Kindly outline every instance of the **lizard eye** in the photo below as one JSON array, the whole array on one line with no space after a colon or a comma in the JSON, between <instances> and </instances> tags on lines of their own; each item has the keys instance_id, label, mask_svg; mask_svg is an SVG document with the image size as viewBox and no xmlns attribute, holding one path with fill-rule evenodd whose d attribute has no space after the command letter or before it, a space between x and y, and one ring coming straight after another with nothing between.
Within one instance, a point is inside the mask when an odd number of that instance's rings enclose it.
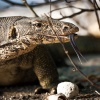
<instances>
[{"instance_id":1,"label":"lizard eye","mask_svg":"<svg viewBox=\"0 0 100 100\"><path fill-rule=\"evenodd\" d=\"M67 26L66 25L63 29L64 32L68 31L69 27Z\"/></svg>"},{"instance_id":2,"label":"lizard eye","mask_svg":"<svg viewBox=\"0 0 100 100\"><path fill-rule=\"evenodd\" d=\"M43 25L41 23L37 23L36 25L37 27L41 27Z\"/></svg>"}]
</instances>

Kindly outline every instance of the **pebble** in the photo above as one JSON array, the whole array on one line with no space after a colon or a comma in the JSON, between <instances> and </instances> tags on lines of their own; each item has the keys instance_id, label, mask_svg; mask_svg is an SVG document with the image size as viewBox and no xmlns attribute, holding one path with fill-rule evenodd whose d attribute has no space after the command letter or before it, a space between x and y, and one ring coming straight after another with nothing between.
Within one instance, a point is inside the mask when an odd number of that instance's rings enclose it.
<instances>
[{"instance_id":1,"label":"pebble","mask_svg":"<svg viewBox=\"0 0 100 100\"><path fill-rule=\"evenodd\" d=\"M47 99L48 100L67 100L66 96L65 95L60 93L61 94L56 94L48 96Z\"/></svg>"},{"instance_id":2,"label":"pebble","mask_svg":"<svg viewBox=\"0 0 100 100\"><path fill-rule=\"evenodd\" d=\"M67 99L68 98L72 98L78 95L79 93L79 89L77 85L73 83L69 82L62 82L58 84L57 88L57 92L58 94L61 93L65 95Z\"/></svg>"}]
</instances>

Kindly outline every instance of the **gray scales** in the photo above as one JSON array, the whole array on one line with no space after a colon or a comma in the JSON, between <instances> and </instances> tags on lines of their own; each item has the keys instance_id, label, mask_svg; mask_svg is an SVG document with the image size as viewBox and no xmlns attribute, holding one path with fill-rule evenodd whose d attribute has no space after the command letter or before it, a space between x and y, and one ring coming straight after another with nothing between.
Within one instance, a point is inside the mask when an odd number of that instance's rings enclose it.
<instances>
[{"instance_id":1,"label":"gray scales","mask_svg":"<svg viewBox=\"0 0 100 100\"><path fill-rule=\"evenodd\" d=\"M44 45L40 45L43 44L56 43L60 41L58 39L51 27L49 23L48 24L48 20L46 17L36 18L19 16L15 16L13 17L4 17L0 18L0 85L3 86L7 86L24 82L32 82L38 79L42 88L46 89L51 88L57 85L58 81L58 74L56 66L52 58L47 49ZM78 27L77 27L71 23L54 20L52 18L53 28L57 34L63 42L68 42L69 40L68 34L73 34L79 30Z\"/></svg>"}]
</instances>

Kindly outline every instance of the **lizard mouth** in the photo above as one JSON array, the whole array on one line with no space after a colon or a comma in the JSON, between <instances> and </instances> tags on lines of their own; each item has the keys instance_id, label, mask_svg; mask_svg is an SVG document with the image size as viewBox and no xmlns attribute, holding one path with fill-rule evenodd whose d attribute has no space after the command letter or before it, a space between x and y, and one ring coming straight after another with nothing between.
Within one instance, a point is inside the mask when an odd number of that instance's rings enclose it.
<instances>
[{"instance_id":1,"label":"lizard mouth","mask_svg":"<svg viewBox=\"0 0 100 100\"><path fill-rule=\"evenodd\" d=\"M43 34L41 35L39 34L42 38L43 43L45 43L45 44L49 44L49 43L59 43L61 40L62 42L69 42L70 41L70 38L74 37L73 38L77 38L77 34L74 33L74 35L73 35L69 38L70 34L67 34L67 35L58 35L58 34L55 34L55 35L44 35ZM73 33L72 33L73 34Z\"/></svg>"},{"instance_id":2,"label":"lizard mouth","mask_svg":"<svg viewBox=\"0 0 100 100\"><path fill-rule=\"evenodd\" d=\"M46 35L41 35L46 37L57 38L58 37L62 39L62 38L65 39L71 39L69 38L70 34L66 35L53 35L55 36L49 35L44 36ZM77 36L77 34L75 34L74 33L73 38L76 38Z\"/></svg>"}]
</instances>

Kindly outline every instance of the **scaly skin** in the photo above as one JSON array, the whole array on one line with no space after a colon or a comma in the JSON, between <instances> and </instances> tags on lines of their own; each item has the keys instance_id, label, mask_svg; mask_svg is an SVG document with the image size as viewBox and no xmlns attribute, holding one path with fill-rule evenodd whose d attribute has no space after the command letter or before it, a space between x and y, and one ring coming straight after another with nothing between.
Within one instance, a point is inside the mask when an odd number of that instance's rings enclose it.
<instances>
[{"instance_id":1,"label":"scaly skin","mask_svg":"<svg viewBox=\"0 0 100 100\"><path fill-rule=\"evenodd\" d=\"M58 43L59 41L56 36L49 24L47 18L43 17L44 18L33 18L17 16L13 16L15 17L8 17L0 18L0 30L1 34L0 39L0 85L6 86L19 83L32 81L32 82L36 80L37 78L39 81L41 86L46 89L57 85L58 81L58 73L54 62L46 48L42 45L39 44ZM54 20L52 20L53 26L53 28L63 42L67 42L69 41L68 34L72 34L78 31L78 28L74 25L70 23L65 23L60 21Z\"/></svg>"}]
</instances>

